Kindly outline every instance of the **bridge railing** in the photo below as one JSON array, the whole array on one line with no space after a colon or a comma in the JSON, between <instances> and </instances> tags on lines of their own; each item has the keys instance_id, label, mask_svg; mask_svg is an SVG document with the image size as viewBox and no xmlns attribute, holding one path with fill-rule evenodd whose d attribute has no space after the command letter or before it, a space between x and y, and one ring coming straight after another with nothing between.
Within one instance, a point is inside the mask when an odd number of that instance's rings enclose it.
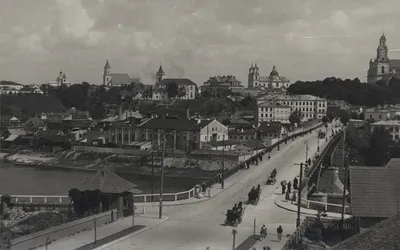
<instances>
[{"instance_id":1,"label":"bridge railing","mask_svg":"<svg viewBox=\"0 0 400 250\"><path fill-rule=\"evenodd\" d=\"M308 200L303 198L301 198L301 206L306 208L309 209L317 210L320 209L323 211L330 212L336 212L341 211L342 207L342 205L341 204L337 204L325 202ZM350 214L350 206L346 205L345 206L345 212L346 214Z\"/></svg>"},{"instance_id":2,"label":"bridge railing","mask_svg":"<svg viewBox=\"0 0 400 250\"><path fill-rule=\"evenodd\" d=\"M50 204L69 204L70 200L68 196L64 195L11 195L11 203L27 203ZM175 193L163 193L163 201L177 201L182 200L189 199L194 196L194 188L186 191ZM158 202L159 200L160 194L138 194L140 195L134 195L135 204L136 203Z\"/></svg>"},{"instance_id":3,"label":"bridge railing","mask_svg":"<svg viewBox=\"0 0 400 250\"><path fill-rule=\"evenodd\" d=\"M66 195L10 195L12 203L17 203L58 204L69 204L71 199ZM189 199L195 196L195 189L193 188L186 191L175 193L163 193L163 201L177 201L182 200ZM313 125L306 129L299 131L294 131L291 135L286 138L282 138L277 142L266 149L269 150L280 145L286 140L291 139L296 136L305 134L309 132L322 126L324 123L318 123ZM159 200L160 194L138 194L140 195L134 195L135 204L136 203L158 202ZM226 178L232 175L239 170L241 162L234 168L226 172L224 176ZM206 186L210 186L218 182L218 177L216 176L205 182Z\"/></svg>"}]
</instances>

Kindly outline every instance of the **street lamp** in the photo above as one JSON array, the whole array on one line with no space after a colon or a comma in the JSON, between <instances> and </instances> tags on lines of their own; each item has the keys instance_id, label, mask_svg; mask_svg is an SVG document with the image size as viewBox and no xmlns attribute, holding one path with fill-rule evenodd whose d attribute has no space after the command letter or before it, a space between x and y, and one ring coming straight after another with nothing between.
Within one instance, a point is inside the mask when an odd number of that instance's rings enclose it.
<instances>
[{"instance_id":1,"label":"street lamp","mask_svg":"<svg viewBox=\"0 0 400 250\"><path fill-rule=\"evenodd\" d=\"M233 241L232 250L235 250L236 249L235 242L237 231L236 229L232 229Z\"/></svg>"},{"instance_id":2,"label":"street lamp","mask_svg":"<svg viewBox=\"0 0 400 250\"><path fill-rule=\"evenodd\" d=\"M160 190L159 207L159 219L163 218L162 217L162 209L163 195L164 177L164 166L165 150L165 146L166 136L165 131L163 131L162 138L162 152L161 169L161 177ZM168 135L172 134L173 133L168 133ZM174 139L175 141L175 138Z\"/></svg>"},{"instance_id":3,"label":"street lamp","mask_svg":"<svg viewBox=\"0 0 400 250\"><path fill-rule=\"evenodd\" d=\"M307 139L306 141L305 139L304 143L306 146L306 152L305 157L306 157L305 161L307 164L308 158L308 154L309 148Z\"/></svg>"}]
</instances>

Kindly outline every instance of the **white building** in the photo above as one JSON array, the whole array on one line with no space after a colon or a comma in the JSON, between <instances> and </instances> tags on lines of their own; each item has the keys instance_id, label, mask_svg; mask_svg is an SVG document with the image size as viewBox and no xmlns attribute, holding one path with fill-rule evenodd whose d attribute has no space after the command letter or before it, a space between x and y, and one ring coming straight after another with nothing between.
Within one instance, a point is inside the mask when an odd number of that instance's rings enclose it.
<instances>
[{"instance_id":1,"label":"white building","mask_svg":"<svg viewBox=\"0 0 400 250\"><path fill-rule=\"evenodd\" d=\"M371 129L372 133L376 128L383 128L389 132L391 136L393 141L399 141L400 135L400 121L396 120L391 120L383 121L383 120L371 124Z\"/></svg>"},{"instance_id":2,"label":"white building","mask_svg":"<svg viewBox=\"0 0 400 250\"><path fill-rule=\"evenodd\" d=\"M9 81L1 81L0 84L0 94L3 95L14 94L18 94L19 92L24 86L21 84Z\"/></svg>"},{"instance_id":3,"label":"white building","mask_svg":"<svg viewBox=\"0 0 400 250\"><path fill-rule=\"evenodd\" d=\"M189 99L195 99L198 91L197 85L189 79L185 78L164 78L165 74L163 70L161 64L158 71L156 74L157 82L156 80L156 85L153 89L152 96L151 100L168 100L169 98L167 89L170 84L176 84L177 88L177 96L171 98L188 100Z\"/></svg>"},{"instance_id":4,"label":"white building","mask_svg":"<svg viewBox=\"0 0 400 250\"><path fill-rule=\"evenodd\" d=\"M253 89L275 89L282 88L286 89L291 85L290 80L283 76L279 76L279 74L274 65L273 68L269 75L270 76L260 76L259 73L259 69L257 65L253 66L253 63L249 69L248 78L248 88Z\"/></svg>"},{"instance_id":5,"label":"white building","mask_svg":"<svg viewBox=\"0 0 400 250\"><path fill-rule=\"evenodd\" d=\"M300 111L302 120L321 119L326 115L327 109L327 100L325 99L309 95L276 95L272 96L268 96L257 99L258 112L257 113L258 121L279 121L289 121L290 114L296 111ZM267 118L265 117L267 114Z\"/></svg>"}]
</instances>

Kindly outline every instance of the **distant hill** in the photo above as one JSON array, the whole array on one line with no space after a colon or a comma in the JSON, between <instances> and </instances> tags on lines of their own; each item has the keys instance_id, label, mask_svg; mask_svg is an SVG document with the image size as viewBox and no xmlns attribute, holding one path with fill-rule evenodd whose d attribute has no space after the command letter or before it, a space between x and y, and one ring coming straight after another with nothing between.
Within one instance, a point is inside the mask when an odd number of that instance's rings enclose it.
<instances>
[{"instance_id":1,"label":"distant hill","mask_svg":"<svg viewBox=\"0 0 400 250\"><path fill-rule=\"evenodd\" d=\"M2 102L2 110L4 114L2 115L12 115L27 116L27 117L31 116L45 112L63 112L67 110L62 104L59 99L53 96L36 95L18 96L8 96L4 95L0 97Z\"/></svg>"}]
</instances>

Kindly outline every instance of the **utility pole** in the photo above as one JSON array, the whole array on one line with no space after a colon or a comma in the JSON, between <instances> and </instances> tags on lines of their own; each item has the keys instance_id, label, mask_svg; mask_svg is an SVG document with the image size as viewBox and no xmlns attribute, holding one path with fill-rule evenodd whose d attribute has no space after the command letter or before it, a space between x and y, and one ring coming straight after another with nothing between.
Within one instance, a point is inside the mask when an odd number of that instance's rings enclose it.
<instances>
[{"instance_id":1,"label":"utility pole","mask_svg":"<svg viewBox=\"0 0 400 250\"><path fill-rule=\"evenodd\" d=\"M151 174L152 172L151 188L151 202L153 202L154 198L154 147L152 150L152 169Z\"/></svg>"},{"instance_id":2,"label":"utility pole","mask_svg":"<svg viewBox=\"0 0 400 250\"><path fill-rule=\"evenodd\" d=\"M233 244L232 249L235 250L236 249L235 242L237 231L236 229L232 229L233 240Z\"/></svg>"},{"instance_id":3,"label":"utility pole","mask_svg":"<svg viewBox=\"0 0 400 250\"><path fill-rule=\"evenodd\" d=\"M258 157L259 144L258 133L256 129L256 138L257 142L256 151L256 165L260 164L259 163L259 155Z\"/></svg>"},{"instance_id":4,"label":"utility pole","mask_svg":"<svg viewBox=\"0 0 400 250\"><path fill-rule=\"evenodd\" d=\"M303 163L297 164L299 163L295 163L295 165L300 165L300 177L298 191L297 212L296 227L297 229L300 225L300 217L301 199L302 184L303 172Z\"/></svg>"},{"instance_id":5,"label":"utility pole","mask_svg":"<svg viewBox=\"0 0 400 250\"><path fill-rule=\"evenodd\" d=\"M162 204L163 198L164 174L164 163L165 145L165 134L163 130L162 141L162 152L161 169L161 179L160 190L159 207L159 219L162 219Z\"/></svg>"},{"instance_id":6,"label":"utility pole","mask_svg":"<svg viewBox=\"0 0 400 250\"><path fill-rule=\"evenodd\" d=\"M305 157L306 157L305 161L307 164L308 160L308 153L309 147L308 146L308 142L307 139L304 143L306 146L306 152Z\"/></svg>"},{"instance_id":7,"label":"utility pole","mask_svg":"<svg viewBox=\"0 0 400 250\"><path fill-rule=\"evenodd\" d=\"M344 231L344 215L345 211L346 195L346 190L348 174L348 169L345 163L345 155L346 151L345 150L346 132L346 126L344 126L343 129L343 141L342 158L342 162L345 173L345 176L343 186L342 206L341 217L341 221L340 226L342 233L343 240L345 238Z\"/></svg>"},{"instance_id":8,"label":"utility pole","mask_svg":"<svg viewBox=\"0 0 400 250\"><path fill-rule=\"evenodd\" d=\"M222 160L222 167L221 178L222 176L221 181L221 189L224 189L224 179L225 175L224 177L225 167L225 133L223 133L223 145Z\"/></svg>"},{"instance_id":9,"label":"utility pole","mask_svg":"<svg viewBox=\"0 0 400 250\"><path fill-rule=\"evenodd\" d=\"M317 141L318 145L317 148L317 152L321 151L320 150L320 147L319 140L320 142L319 133L317 133Z\"/></svg>"}]
</instances>

